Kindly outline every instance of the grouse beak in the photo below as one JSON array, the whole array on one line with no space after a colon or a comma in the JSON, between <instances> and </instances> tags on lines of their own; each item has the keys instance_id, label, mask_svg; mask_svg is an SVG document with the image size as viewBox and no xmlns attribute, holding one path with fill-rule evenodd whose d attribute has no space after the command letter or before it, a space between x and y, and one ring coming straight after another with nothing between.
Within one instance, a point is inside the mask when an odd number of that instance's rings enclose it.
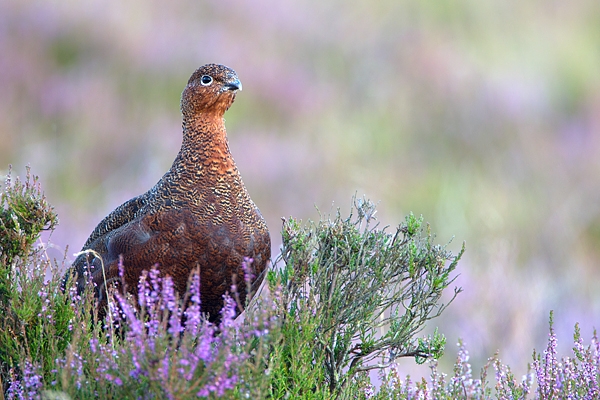
<instances>
[{"instance_id":1,"label":"grouse beak","mask_svg":"<svg viewBox=\"0 0 600 400\"><path fill-rule=\"evenodd\" d=\"M237 90L241 91L242 89L242 84L239 79L236 78L228 82L224 85L224 89L226 90L237 91Z\"/></svg>"}]
</instances>

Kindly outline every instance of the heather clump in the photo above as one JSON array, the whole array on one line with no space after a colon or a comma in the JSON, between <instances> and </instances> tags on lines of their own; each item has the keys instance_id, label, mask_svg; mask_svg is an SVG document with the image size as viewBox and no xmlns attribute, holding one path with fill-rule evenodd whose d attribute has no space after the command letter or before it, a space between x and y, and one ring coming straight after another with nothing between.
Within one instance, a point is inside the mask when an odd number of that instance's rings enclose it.
<instances>
[{"instance_id":1,"label":"heather clump","mask_svg":"<svg viewBox=\"0 0 600 400\"><path fill-rule=\"evenodd\" d=\"M26 170L26 178L24 182L17 178L13 181L10 165L4 187L0 195L0 261L4 268L26 260L33 248L33 244L37 241L42 231L47 230L52 230L58 225L58 217L43 194L37 177L31 175L29 166ZM3 280L0 294L5 294L7 282ZM8 275L3 274L2 278L6 279Z\"/></svg>"},{"instance_id":2,"label":"heather clump","mask_svg":"<svg viewBox=\"0 0 600 400\"><path fill-rule=\"evenodd\" d=\"M527 374L518 379L496 354L476 373L465 344L461 341L452 373L441 372L437 360L443 356L447 339L436 329L432 335L418 336L427 322L440 315L462 289L454 287L443 304L442 295L453 282L455 270L463 251L455 255L436 243L423 219L410 214L394 231L379 227L375 218L375 206L368 200L354 199L349 217L324 216L317 222L302 223L292 218L283 221L281 255L267 274L262 290L247 304L240 304L240 290L250 291L254 277L250 275L252 259L245 259L242 268L247 274L225 296L219 323L211 323L201 309L199 272L192 273L186 293L175 293L172 279L151 266L141 275L136 292L124 290L124 281L106 291L107 309L101 313L91 284L79 295L73 281L61 282L67 263L50 260L38 235L44 229L54 229L57 219L35 180L28 172L26 183L8 178L2 193L0 268L2 283L0 294L0 375L2 386L0 399L93 399L100 398L175 399L215 398L334 399L591 399L599 397L600 349L596 331L587 347L576 325L572 355L559 358L551 313L548 345L543 353L534 352ZM403 358L431 367L429 377L412 378L402 374ZM374 373L379 375L377 382L370 380ZM120 264L121 276L127 266Z\"/></svg>"},{"instance_id":3,"label":"heather clump","mask_svg":"<svg viewBox=\"0 0 600 400\"><path fill-rule=\"evenodd\" d=\"M413 357L419 364L430 358L439 358L444 352L445 338L438 333L426 339L416 336L427 321L441 314L447 305L440 302L443 291L454 281L452 274L462 254L453 255L442 246L433 244L433 236L420 218L410 215L393 233L379 227L375 218L375 205L368 200L354 199L350 216L344 218L339 214L303 225L292 217L284 222L283 231L282 268L271 272L267 277L272 286L276 282L283 286L279 312L283 315L282 328L285 341L273 351L278 365L273 372L277 377L273 386L277 392L300 396L314 392L314 384L329 396L346 397L355 390L353 382L358 374L387 366L402 357ZM315 375L314 383L305 386L305 377ZM461 290L455 288L450 302Z\"/></svg>"},{"instance_id":4,"label":"heather clump","mask_svg":"<svg viewBox=\"0 0 600 400\"><path fill-rule=\"evenodd\" d=\"M60 268L59 263L53 262L46 257L44 246L35 245L43 230L54 230L58 222L58 217L44 196L37 178L31 174L28 167L25 180L12 179L10 167L0 196L0 378L4 382L10 379L11 371L18 370L23 377L38 376L33 371L41 368L42 376L46 377L52 368L55 356L64 352L69 342L71 335L72 308L68 295L61 292L57 281L48 278ZM49 383L45 378L35 384L28 378L22 381L27 390L43 383Z\"/></svg>"},{"instance_id":5,"label":"heather clump","mask_svg":"<svg viewBox=\"0 0 600 400\"><path fill-rule=\"evenodd\" d=\"M79 307L74 307L75 324L71 342L63 355L53 360L55 368L44 374L39 367L39 361L26 356L19 366L10 370L6 398L34 398L46 389L73 398L116 398L171 399L229 397L235 392L246 393L253 383L244 382L246 370L251 364L252 349L257 347L269 331L269 308L264 308L255 314L252 323L246 323L243 318L236 318L236 301L226 294L219 324L210 323L200 309L200 283L197 273L192 276L187 296L179 300L170 277L161 277L157 268L152 268L141 276L137 297L124 295L119 291L112 291L109 312L104 321L95 321L95 302L88 292L83 299L73 289L70 293L79 301Z\"/></svg>"},{"instance_id":6,"label":"heather clump","mask_svg":"<svg viewBox=\"0 0 600 400\"><path fill-rule=\"evenodd\" d=\"M553 327L553 313L550 313L550 328L547 347L542 354L534 352L532 365L538 385L538 391L540 398L570 398L593 399L600 397L600 346L598 339L597 332L594 330L590 345L586 347L583 343L578 324L575 327L573 341L573 355L560 358L557 353L558 340Z\"/></svg>"},{"instance_id":7,"label":"heather clump","mask_svg":"<svg viewBox=\"0 0 600 400\"><path fill-rule=\"evenodd\" d=\"M221 320L218 325L210 324L200 310L200 281L196 273L192 276L187 296L183 299L177 298L171 277L161 277L157 268L144 272L140 280L137 298L114 292L114 301L109 302L109 313L104 330L95 332L89 342L80 341L78 347L72 345L64 358L58 360L57 380L64 382L61 389L70 392L77 398L96 395L109 396L130 396L134 398L165 398L169 399L195 397L222 396L231 391L240 383L240 370L248 357L248 337L241 333L242 319L235 319L235 300L225 295L225 305L221 313ZM90 378L95 381L90 385Z\"/></svg>"},{"instance_id":8,"label":"heather clump","mask_svg":"<svg viewBox=\"0 0 600 400\"><path fill-rule=\"evenodd\" d=\"M551 312L547 346L543 353L533 352L532 363L528 365L527 373L519 379L514 376L509 366L502 363L498 353L491 357L478 375L474 377L465 343L458 341L459 348L452 375L448 375L439 370L437 360L432 359L428 360L431 372L428 380L424 376L420 381L412 382L410 376L403 376L398 365L394 364L380 371L381 386L377 392L369 383L362 383L362 395L357 398L382 400L391 398L398 399L505 399L510 400L539 399L595 399L599 397L600 367L600 347L596 331L594 331L590 345L585 347L577 324L574 329L573 352L570 356L559 357L557 351L558 340L553 329L553 313ZM493 368L493 378L489 377L490 368Z\"/></svg>"}]
</instances>

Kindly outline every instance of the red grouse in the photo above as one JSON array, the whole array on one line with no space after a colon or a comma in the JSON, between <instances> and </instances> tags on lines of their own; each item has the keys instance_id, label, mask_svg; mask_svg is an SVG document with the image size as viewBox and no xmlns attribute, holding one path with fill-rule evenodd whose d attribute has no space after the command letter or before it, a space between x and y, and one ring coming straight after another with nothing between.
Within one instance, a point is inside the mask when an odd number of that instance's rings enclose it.
<instances>
[{"instance_id":1,"label":"red grouse","mask_svg":"<svg viewBox=\"0 0 600 400\"><path fill-rule=\"evenodd\" d=\"M223 115L234 102L237 91L243 89L235 71L222 65L209 64L196 69L182 93L181 108L183 119L183 140L181 148L170 169L155 186L145 193L122 204L101 221L88 238L82 250L94 250L102 260L90 254L82 254L75 260L72 270L76 273L78 292L82 291L89 277L84 273L88 270L96 287L96 295L102 298L105 284L119 280L118 270L119 256L123 257L124 277L128 290L135 293L141 272L157 264L162 276L171 276L180 295L185 293L190 272L200 270L201 307L212 321L218 320L223 303L222 295L231 288L233 279L244 283L243 257L253 258L251 271L254 277L253 286L257 287L262 280L271 252L270 236L264 219L247 192L229 149ZM245 300L245 290L240 290L242 305ZM102 272L101 264L105 267L106 283Z\"/></svg>"}]
</instances>

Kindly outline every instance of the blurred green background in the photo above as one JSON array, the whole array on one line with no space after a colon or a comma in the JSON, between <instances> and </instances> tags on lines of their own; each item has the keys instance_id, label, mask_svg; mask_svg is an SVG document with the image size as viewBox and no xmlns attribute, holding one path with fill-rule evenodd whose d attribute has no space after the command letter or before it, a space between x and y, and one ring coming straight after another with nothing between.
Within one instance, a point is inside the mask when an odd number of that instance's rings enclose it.
<instances>
[{"instance_id":1,"label":"blurred green background","mask_svg":"<svg viewBox=\"0 0 600 400\"><path fill-rule=\"evenodd\" d=\"M133 0L124 2L1 0L0 5L0 168L5 171L10 162L21 177L29 163L62 221L50 240L59 258L68 244L71 259L100 219L124 201L150 188L171 165L181 142L179 96L188 78L198 66L213 61L236 69L244 88L226 115L230 146L250 194L265 216L277 247L282 216L317 219L318 211L348 210L354 193L380 202L378 216L382 224L397 225L410 210L430 222L438 240L457 252L464 240L468 245L457 282L465 290L441 318L430 323L450 339L445 364L452 364L457 337L465 338L476 372L496 350L517 375L524 373L533 348L542 351L546 344L548 312L554 309L560 349L566 354L570 347L573 325L579 320L585 340L600 323L600 5L597 0L550 1L546 0L368 1L254 0L183 1ZM401 368L412 372L414 361L402 361ZM428 374L426 366L414 373Z\"/></svg>"}]
</instances>

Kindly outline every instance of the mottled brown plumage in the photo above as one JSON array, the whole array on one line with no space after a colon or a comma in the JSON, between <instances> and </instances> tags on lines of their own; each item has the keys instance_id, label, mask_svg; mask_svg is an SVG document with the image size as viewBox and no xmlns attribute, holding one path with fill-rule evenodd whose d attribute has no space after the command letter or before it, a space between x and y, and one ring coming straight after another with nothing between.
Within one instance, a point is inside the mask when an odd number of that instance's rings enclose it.
<instances>
[{"instance_id":1,"label":"mottled brown plumage","mask_svg":"<svg viewBox=\"0 0 600 400\"><path fill-rule=\"evenodd\" d=\"M210 320L216 320L223 304L222 296L232 286L232 277L236 276L237 282L243 282L242 262L244 257L253 257L254 286L258 286L270 257L270 236L264 219L247 192L229 149L223 116L235 99L236 92L243 88L234 70L221 65L209 64L195 70L182 94L181 109L183 116L183 140L181 149L170 169L151 190L122 204L100 222L83 246L83 250L95 250L104 262L108 282L118 280L118 256L123 255L124 277L129 291L136 291L140 273L158 263L161 274L172 276L177 291L181 294L185 292L190 273L196 268L200 269L202 310L210 315ZM84 272L90 268L97 295L105 291L100 259L82 254L74 261L73 268L77 275L78 290L82 290L86 281ZM241 290L241 300L245 301L245 293Z\"/></svg>"}]
</instances>

